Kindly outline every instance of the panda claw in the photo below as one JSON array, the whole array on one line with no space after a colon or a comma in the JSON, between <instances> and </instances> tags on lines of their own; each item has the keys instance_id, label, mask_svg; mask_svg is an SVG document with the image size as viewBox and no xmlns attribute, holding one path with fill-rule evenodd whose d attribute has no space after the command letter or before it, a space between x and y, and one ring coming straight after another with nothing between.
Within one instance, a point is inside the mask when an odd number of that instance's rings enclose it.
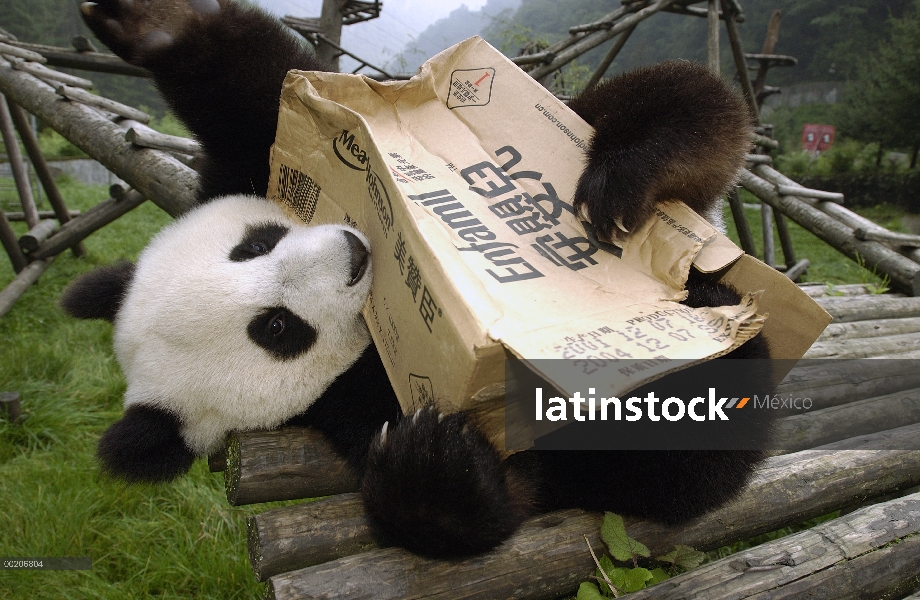
<instances>
[{"instance_id":1,"label":"panda claw","mask_svg":"<svg viewBox=\"0 0 920 600\"><path fill-rule=\"evenodd\" d=\"M381 447L385 445L386 443L387 434L389 422L387 420L382 427L379 437L378 442Z\"/></svg>"},{"instance_id":2,"label":"panda claw","mask_svg":"<svg viewBox=\"0 0 920 600\"><path fill-rule=\"evenodd\" d=\"M444 419L445 415L444 413L439 413L437 419L439 423Z\"/></svg>"},{"instance_id":3,"label":"panda claw","mask_svg":"<svg viewBox=\"0 0 920 600\"><path fill-rule=\"evenodd\" d=\"M422 409L418 409L414 414L412 420L412 422L414 425L417 421L419 416L422 411Z\"/></svg>"}]
</instances>

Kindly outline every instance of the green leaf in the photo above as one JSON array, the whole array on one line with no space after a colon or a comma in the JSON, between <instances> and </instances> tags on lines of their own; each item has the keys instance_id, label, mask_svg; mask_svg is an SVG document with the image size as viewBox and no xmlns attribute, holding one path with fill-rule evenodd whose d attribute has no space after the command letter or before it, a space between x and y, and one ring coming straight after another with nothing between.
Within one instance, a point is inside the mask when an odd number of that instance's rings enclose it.
<instances>
[{"instance_id":1,"label":"green leaf","mask_svg":"<svg viewBox=\"0 0 920 600\"><path fill-rule=\"evenodd\" d=\"M616 560L625 561L632 560L634 556L650 557L650 551L646 546L627 535L622 517L614 513L606 512L601 529L601 538L606 543L611 554Z\"/></svg>"},{"instance_id":2,"label":"green leaf","mask_svg":"<svg viewBox=\"0 0 920 600\"><path fill-rule=\"evenodd\" d=\"M589 582L584 582L580 584L577 594L576 600L606 600L606 599L594 584Z\"/></svg>"},{"instance_id":3,"label":"green leaf","mask_svg":"<svg viewBox=\"0 0 920 600\"><path fill-rule=\"evenodd\" d=\"M706 557L705 553L696 550L691 547L683 545L677 545L674 550L663 556L655 557L660 561L674 564L687 570L692 569L700 565Z\"/></svg>"},{"instance_id":4,"label":"green leaf","mask_svg":"<svg viewBox=\"0 0 920 600\"><path fill-rule=\"evenodd\" d=\"M650 587L665 580L670 578L669 574L660 567L651 570L652 578L646 582L646 586Z\"/></svg>"},{"instance_id":5,"label":"green leaf","mask_svg":"<svg viewBox=\"0 0 920 600\"><path fill-rule=\"evenodd\" d=\"M598 579L599 586L602 593L609 596L613 594L610 588L604 580L604 574L606 573L609 578L610 574L617 570L617 568L612 561L607 555L603 555L598 562L600 563L601 569L596 569L595 575ZM612 577L610 581L614 581ZM615 582L614 585L618 585Z\"/></svg>"},{"instance_id":6,"label":"green leaf","mask_svg":"<svg viewBox=\"0 0 920 600\"><path fill-rule=\"evenodd\" d=\"M625 573L624 584L622 590L628 593L634 592L646 588L646 582L652 578L652 573L647 569L639 567L637 568L627 569Z\"/></svg>"}]
</instances>

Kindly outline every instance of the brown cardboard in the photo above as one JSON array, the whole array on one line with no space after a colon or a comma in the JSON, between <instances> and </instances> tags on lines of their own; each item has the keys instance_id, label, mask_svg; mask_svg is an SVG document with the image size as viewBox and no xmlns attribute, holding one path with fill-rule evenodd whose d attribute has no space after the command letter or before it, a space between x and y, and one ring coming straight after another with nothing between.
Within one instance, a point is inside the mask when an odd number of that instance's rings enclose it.
<instances>
[{"instance_id":1,"label":"brown cardboard","mask_svg":"<svg viewBox=\"0 0 920 600\"><path fill-rule=\"evenodd\" d=\"M405 411L434 401L446 410L466 409L477 392L504 379L504 357L594 359L643 363L645 368L621 380L613 392L623 393L672 369L664 358L701 360L728 352L763 328L782 357L799 358L829 322L829 316L784 276L745 255L703 219L677 201L661 207L653 219L618 243L617 255L596 247L570 205L592 128L483 40L472 38L434 57L410 81L381 83L360 76L291 71L284 84L276 142L273 148L269 196L308 223L346 222L362 230L371 241L374 284L363 314ZM747 294L739 306L693 309L677 304L693 261L707 273L727 269L725 278Z\"/></svg>"}]
</instances>

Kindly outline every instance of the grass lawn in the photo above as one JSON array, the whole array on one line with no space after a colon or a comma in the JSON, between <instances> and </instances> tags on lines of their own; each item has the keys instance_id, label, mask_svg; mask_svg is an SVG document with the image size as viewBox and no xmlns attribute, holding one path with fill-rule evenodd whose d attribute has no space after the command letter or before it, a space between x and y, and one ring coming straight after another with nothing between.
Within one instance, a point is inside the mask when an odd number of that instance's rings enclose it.
<instances>
[{"instance_id":1,"label":"grass lawn","mask_svg":"<svg viewBox=\"0 0 920 600\"><path fill-rule=\"evenodd\" d=\"M18 425L0 420L0 557L89 556L93 561L92 571L0 571L0 598L255 598L263 587L254 580L245 552L245 517L255 509L228 507L220 474L209 474L203 460L198 462L188 476L171 485L127 486L100 475L94 460L95 444L104 428L119 418L125 383L111 352L111 326L101 322L77 321L62 314L55 304L62 290L77 274L121 258L134 259L153 233L170 221L168 216L148 202L85 240L88 255L77 260L68 253L61 255L0 323L0 391L19 391L26 420ZM875 281L874 277L791 223L798 256L811 259L810 279L837 283ZM105 188L84 186L64 181L60 187L71 208L87 209L107 195ZM0 287L5 286L14 276L6 258L0 259ZM10 184L0 189L0 205L14 211ZM755 234L759 237L759 213L747 211ZM898 218L878 209L875 218Z\"/></svg>"},{"instance_id":2,"label":"grass lawn","mask_svg":"<svg viewBox=\"0 0 920 600\"><path fill-rule=\"evenodd\" d=\"M209 473L204 461L197 462L190 475L171 485L129 486L100 475L94 460L95 445L102 430L120 417L125 384L111 351L111 327L108 323L74 320L61 313L55 303L65 285L77 274L121 258L134 259L151 235L171 219L149 201L86 240L87 256L76 260L69 252L60 256L5 317L0 319L0 391L19 391L26 420L17 426L0 418L0 557L91 556L92 571L0 571L0 598L256 598L263 586L254 580L245 551L245 518L253 509L229 507L224 496L222 475ZM70 208L86 209L107 196L105 188L64 183L60 186ZM0 288L14 277L5 255L0 262Z\"/></svg>"}]
</instances>

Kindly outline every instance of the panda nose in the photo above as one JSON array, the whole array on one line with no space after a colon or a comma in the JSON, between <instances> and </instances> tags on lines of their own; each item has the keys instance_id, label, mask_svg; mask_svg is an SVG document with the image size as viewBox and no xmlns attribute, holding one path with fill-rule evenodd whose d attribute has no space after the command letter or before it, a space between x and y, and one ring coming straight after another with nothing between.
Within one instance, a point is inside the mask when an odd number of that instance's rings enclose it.
<instances>
[{"instance_id":1,"label":"panda nose","mask_svg":"<svg viewBox=\"0 0 920 600\"><path fill-rule=\"evenodd\" d=\"M369 255L369 251L363 242L355 235L347 230L343 230L350 252L350 278L348 286L353 286L359 282L365 274L367 269Z\"/></svg>"}]
</instances>

